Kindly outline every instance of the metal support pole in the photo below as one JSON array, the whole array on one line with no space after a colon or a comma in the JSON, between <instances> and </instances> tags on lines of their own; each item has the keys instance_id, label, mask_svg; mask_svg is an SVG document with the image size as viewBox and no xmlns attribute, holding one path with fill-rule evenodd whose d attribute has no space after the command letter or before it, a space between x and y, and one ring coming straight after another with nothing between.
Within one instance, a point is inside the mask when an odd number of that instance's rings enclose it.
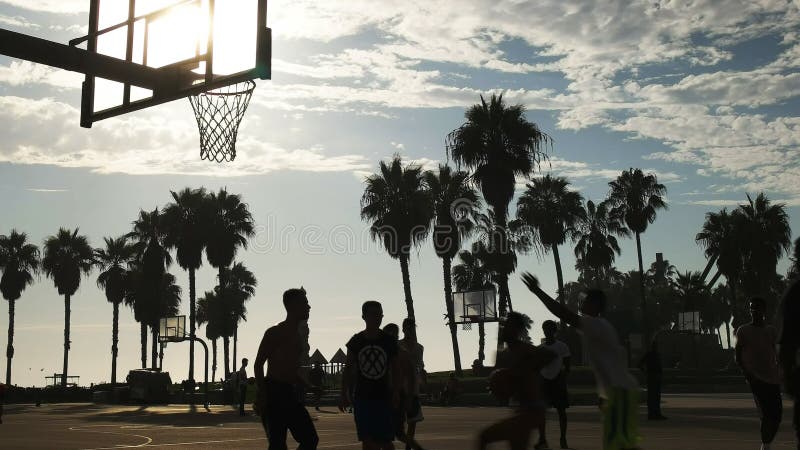
<instances>
[{"instance_id":1,"label":"metal support pole","mask_svg":"<svg viewBox=\"0 0 800 450\"><path fill-rule=\"evenodd\" d=\"M199 337L195 336L193 340L200 343L203 347L205 354L205 365L204 384L205 398L204 407L209 410L208 385L208 379L209 357L209 352L207 344Z\"/></svg>"}]
</instances>

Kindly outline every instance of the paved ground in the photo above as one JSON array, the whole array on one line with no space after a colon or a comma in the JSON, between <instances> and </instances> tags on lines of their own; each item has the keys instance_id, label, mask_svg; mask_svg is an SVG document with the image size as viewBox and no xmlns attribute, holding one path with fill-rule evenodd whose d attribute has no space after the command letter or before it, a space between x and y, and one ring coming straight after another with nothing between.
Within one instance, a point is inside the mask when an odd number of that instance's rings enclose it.
<instances>
[{"instance_id":1,"label":"paved ground","mask_svg":"<svg viewBox=\"0 0 800 450\"><path fill-rule=\"evenodd\" d=\"M0 427L0 449L117 449L121 448L206 449L244 449L267 448L257 417L240 418L231 408L216 406L207 412L201 408L194 410L186 406L137 407L102 406L91 404L61 404L36 407L25 405L7 405L3 423ZM759 448L758 422L750 397L738 394L710 396L690 395L666 396L664 410L671 420L655 423L642 421L643 449L754 450ZM472 448L475 433L490 421L506 416L509 410L501 408L425 408L426 421L421 424L417 440L431 450L459 450ZM355 440L352 416L335 413L333 408L323 408L316 422L321 441L319 449L360 449ZM570 408L570 445L577 449L599 449L599 415L594 407ZM773 448L793 448L790 424L786 420ZM548 428L555 438L556 422L550 421ZM498 445L493 448L508 448Z\"/></svg>"}]
</instances>

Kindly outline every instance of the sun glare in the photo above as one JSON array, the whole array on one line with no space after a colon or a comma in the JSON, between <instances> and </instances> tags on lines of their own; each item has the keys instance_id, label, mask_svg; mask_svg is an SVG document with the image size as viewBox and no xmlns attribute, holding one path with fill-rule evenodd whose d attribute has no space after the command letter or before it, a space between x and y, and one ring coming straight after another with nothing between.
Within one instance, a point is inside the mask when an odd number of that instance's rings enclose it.
<instances>
[{"instance_id":1,"label":"sun glare","mask_svg":"<svg viewBox=\"0 0 800 450\"><path fill-rule=\"evenodd\" d=\"M161 67L190 59L198 55L205 55L209 30L209 1L205 0L185 2L178 0L137 0L134 16L138 17L170 6L174 6L168 13L149 21L148 27L142 19L134 24L132 61L152 67ZM255 66L257 30L257 14L258 0L216 0L215 4L212 46L213 50L212 67L214 75L227 75L251 69ZM98 37L98 52L107 55L122 59L126 58L127 27L123 27ZM128 0L107 0L100 3L99 29L126 22L128 14ZM119 83L98 79L96 85L95 109L104 109L121 103L123 86ZM149 97L151 93L147 90L133 87L132 100ZM200 74L205 73L205 61L186 68Z\"/></svg>"}]
</instances>

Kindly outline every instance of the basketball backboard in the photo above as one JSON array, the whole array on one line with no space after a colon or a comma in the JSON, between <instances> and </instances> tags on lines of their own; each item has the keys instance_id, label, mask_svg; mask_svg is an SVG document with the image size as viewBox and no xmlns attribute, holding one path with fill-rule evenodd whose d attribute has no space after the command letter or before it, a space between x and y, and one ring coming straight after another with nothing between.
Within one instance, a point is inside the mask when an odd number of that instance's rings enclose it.
<instances>
[{"instance_id":1,"label":"basketball backboard","mask_svg":"<svg viewBox=\"0 0 800 450\"><path fill-rule=\"evenodd\" d=\"M179 342L186 339L186 316L176 316L174 317L161 318L159 325L159 342Z\"/></svg>"},{"instance_id":2,"label":"basketball backboard","mask_svg":"<svg viewBox=\"0 0 800 450\"><path fill-rule=\"evenodd\" d=\"M497 318L496 299L496 291L492 289L485 290L454 292L453 297L455 319L455 323L460 324L478 322L495 322L499 319Z\"/></svg>"},{"instance_id":3,"label":"basketball backboard","mask_svg":"<svg viewBox=\"0 0 800 450\"><path fill-rule=\"evenodd\" d=\"M271 32L266 26L267 0L88 0L90 4L88 35L70 41L70 45L127 63L121 67L121 74L88 69L82 92L81 126L90 127L94 122L247 80L270 78Z\"/></svg>"}]
</instances>

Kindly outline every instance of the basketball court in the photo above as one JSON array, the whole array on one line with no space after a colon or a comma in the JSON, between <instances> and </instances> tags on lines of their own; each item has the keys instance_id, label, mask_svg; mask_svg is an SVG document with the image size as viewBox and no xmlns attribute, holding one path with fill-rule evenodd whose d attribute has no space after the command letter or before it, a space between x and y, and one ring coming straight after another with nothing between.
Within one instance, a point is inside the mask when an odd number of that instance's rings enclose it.
<instances>
[{"instance_id":1,"label":"basketball court","mask_svg":"<svg viewBox=\"0 0 800 450\"><path fill-rule=\"evenodd\" d=\"M232 450L239 449L266 448L266 441L258 417L240 418L232 407L212 406L210 412L184 405L142 407L83 404L61 404L36 407L29 405L7 405L3 423L0 427L0 442L5 449L83 449L152 448L175 449L187 448ZM661 422L642 422L643 448L657 450L685 449L710 450L750 450L759 448L758 432L759 424L750 396L745 394L721 394L716 396L698 395L665 396L665 412L671 419ZM460 450L473 448L475 435L479 429L509 413L505 408L426 407L425 412L426 420L419 426L418 439L427 449ZM351 415L338 413L334 407L323 407L321 413L313 412L320 437L320 449L359 449ZM599 412L593 407L570 408L570 446L582 450L599 449ZM793 433L789 422L790 410L787 405L784 423L773 448L793 448ZM557 437L557 423L551 420L548 425L550 437ZM644 406L639 412L642 419L646 413Z\"/></svg>"}]
</instances>

